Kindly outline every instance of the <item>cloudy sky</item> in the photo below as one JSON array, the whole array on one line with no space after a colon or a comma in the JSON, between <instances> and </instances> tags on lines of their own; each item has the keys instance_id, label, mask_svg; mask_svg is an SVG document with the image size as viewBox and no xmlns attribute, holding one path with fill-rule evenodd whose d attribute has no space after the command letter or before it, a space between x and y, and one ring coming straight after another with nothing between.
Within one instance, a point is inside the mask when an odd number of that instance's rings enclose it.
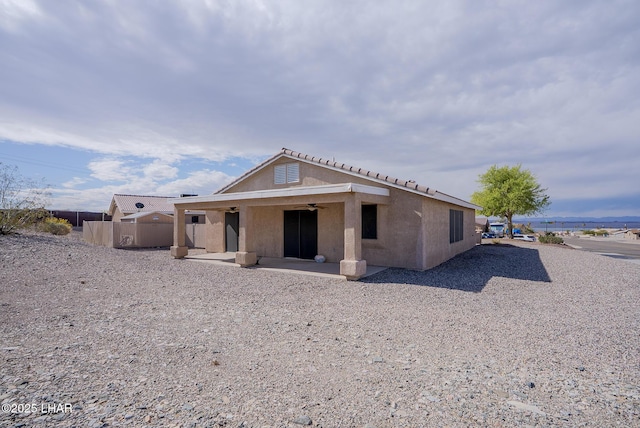
<instances>
[{"instance_id":1,"label":"cloudy sky","mask_svg":"<svg viewBox=\"0 0 640 428\"><path fill-rule=\"evenodd\" d=\"M107 210L112 193L175 195L182 193L209 194L283 147L404 178L467 200L478 187L477 177L492 165L520 165L534 173L553 201L547 216L640 215L640 4L637 0L495 1L335 1L331 0L71 1L0 0L0 162L17 166L22 175L47 181L52 187L51 209Z\"/></svg>"}]
</instances>

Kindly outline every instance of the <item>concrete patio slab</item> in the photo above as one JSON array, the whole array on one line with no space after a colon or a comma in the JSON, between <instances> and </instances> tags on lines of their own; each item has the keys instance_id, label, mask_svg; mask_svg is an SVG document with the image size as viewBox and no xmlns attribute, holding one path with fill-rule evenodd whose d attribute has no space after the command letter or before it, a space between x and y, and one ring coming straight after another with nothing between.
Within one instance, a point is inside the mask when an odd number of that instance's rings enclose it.
<instances>
[{"instance_id":1,"label":"concrete patio slab","mask_svg":"<svg viewBox=\"0 0 640 428\"><path fill-rule=\"evenodd\" d=\"M306 260L290 258L280 258L258 257L258 264L250 267L250 269L268 270L289 273L342 279L346 279L345 275L340 275L340 263L318 263L312 260ZM190 250L190 254L184 259L228 266L241 267L235 261L235 253L231 252L223 253L206 253ZM366 273L363 277L369 276L382 271L387 267L373 266L367 265Z\"/></svg>"}]
</instances>

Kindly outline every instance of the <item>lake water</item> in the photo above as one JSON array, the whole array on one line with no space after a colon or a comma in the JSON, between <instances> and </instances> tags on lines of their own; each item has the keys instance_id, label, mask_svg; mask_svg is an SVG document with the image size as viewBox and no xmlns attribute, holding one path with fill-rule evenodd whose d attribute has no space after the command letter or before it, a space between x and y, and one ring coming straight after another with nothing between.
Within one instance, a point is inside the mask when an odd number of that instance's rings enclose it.
<instances>
[{"instance_id":1,"label":"lake water","mask_svg":"<svg viewBox=\"0 0 640 428\"><path fill-rule=\"evenodd\" d=\"M625 222L615 221L611 222L603 221L558 221L548 220L554 222L550 224L538 221L531 221L531 227L537 232L543 232L547 231L551 232L588 230L607 229L640 229L640 222ZM525 220L523 222L519 221L516 223L530 223Z\"/></svg>"}]
</instances>

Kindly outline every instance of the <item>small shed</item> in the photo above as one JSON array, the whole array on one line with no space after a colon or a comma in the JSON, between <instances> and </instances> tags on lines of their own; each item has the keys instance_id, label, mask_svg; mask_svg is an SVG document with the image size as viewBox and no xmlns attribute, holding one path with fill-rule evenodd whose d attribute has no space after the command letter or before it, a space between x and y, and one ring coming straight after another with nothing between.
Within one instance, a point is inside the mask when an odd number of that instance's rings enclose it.
<instances>
[{"instance_id":1,"label":"small shed","mask_svg":"<svg viewBox=\"0 0 640 428\"><path fill-rule=\"evenodd\" d=\"M124 223L166 223L173 224L173 216L168 214L156 211L152 211L150 212L140 212L121 217L120 221Z\"/></svg>"},{"instance_id":2,"label":"small shed","mask_svg":"<svg viewBox=\"0 0 640 428\"><path fill-rule=\"evenodd\" d=\"M119 222L136 214L147 214L153 212L171 216L174 214L174 205L168 202L172 197L160 196L132 195L120 194L114 194L107 212L112 217L112 221ZM185 224L205 224L205 211L193 211L191 210L186 212L185 219ZM127 222L149 223L155 221L129 221Z\"/></svg>"}]
</instances>

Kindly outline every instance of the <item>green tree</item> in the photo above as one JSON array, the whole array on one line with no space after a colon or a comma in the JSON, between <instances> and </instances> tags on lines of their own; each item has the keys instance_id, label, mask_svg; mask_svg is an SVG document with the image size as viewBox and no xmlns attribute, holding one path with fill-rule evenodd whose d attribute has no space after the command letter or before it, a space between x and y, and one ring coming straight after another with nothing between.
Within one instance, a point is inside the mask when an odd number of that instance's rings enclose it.
<instances>
[{"instance_id":1,"label":"green tree","mask_svg":"<svg viewBox=\"0 0 640 428\"><path fill-rule=\"evenodd\" d=\"M47 201L48 192L46 188L29 179L22 177L19 173L17 168L4 164L0 162L0 235L4 235L13 233L18 229L30 226L44 217L48 217L48 213L44 208Z\"/></svg>"},{"instance_id":2,"label":"green tree","mask_svg":"<svg viewBox=\"0 0 640 428\"><path fill-rule=\"evenodd\" d=\"M485 173L480 175L478 181L481 186L481 190L474 192L471 197L472 202L482 207L480 214L490 217L495 216L508 219L509 237L513 239L513 225L512 220L514 215L531 215L543 212L550 204L549 198L545 193L547 189L543 189L537 182L533 174L519 165L512 167L507 166L499 167L494 165Z\"/></svg>"}]
</instances>

